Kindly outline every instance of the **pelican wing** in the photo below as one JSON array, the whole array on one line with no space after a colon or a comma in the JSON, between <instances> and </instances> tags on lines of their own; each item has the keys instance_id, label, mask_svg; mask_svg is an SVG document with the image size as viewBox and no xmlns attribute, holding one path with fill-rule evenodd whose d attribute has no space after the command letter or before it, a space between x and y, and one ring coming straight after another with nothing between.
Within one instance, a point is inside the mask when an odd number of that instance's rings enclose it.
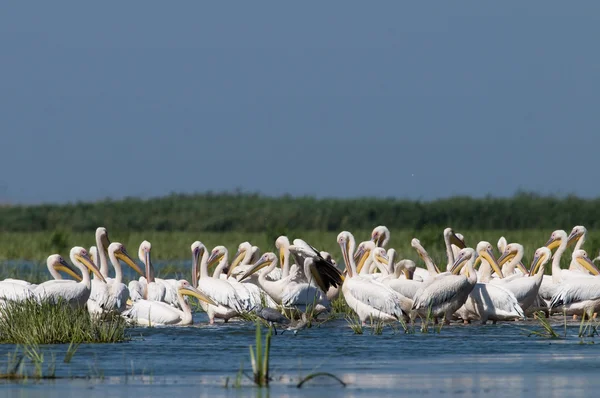
<instances>
[{"instance_id":1,"label":"pelican wing","mask_svg":"<svg viewBox=\"0 0 600 398\"><path fill-rule=\"evenodd\" d=\"M198 282L198 289L218 304L234 310L238 312L243 312L249 310L251 307L248 293L246 292L247 296L241 297L233 286L228 281L209 277L205 278L200 278Z\"/></svg>"},{"instance_id":2,"label":"pelican wing","mask_svg":"<svg viewBox=\"0 0 600 398\"><path fill-rule=\"evenodd\" d=\"M440 274L429 284L417 292L414 300L413 309L425 309L438 306L453 300L457 295L463 289L468 285L468 281L466 277L461 275L444 275Z\"/></svg>"},{"instance_id":3,"label":"pelican wing","mask_svg":"<svg viewBox=\"0 0 600 398\"><path fill-rule=\"evenodd\" d=\"M593 280L585 279L578 279L576 284L572 281L565 282L561 284L558 290L552 298L551 305L550 303L551 308L559 307L560 306L588 300L596 300L600 298L600 280L591 279Z\"/></svg>"},{"instance_id":4,"label":"pelican wing","mask_svg":"<svg viewBox=\"0 0 600 398\"><path fill-rule=\"evenodd\" d=\"M32 288L30 286L5 280L5 281L0 282L0 299L20 301L25 299L35 297Z\"/></svg>"},{"instance_id":5,"label":"pelican wing","mask_svg":"<svg viewBox=\"0 0 600 398\"><path fill-rule=\"evenodd\" d=\"M170 325L180 323L182 316L182 312L179 310L165 303L156 301L144 300L138 300L133 304L131 308L123 312L122 316L133 321L138 324L143 325Z\"/></svg>"},{"instance_id":6,"label":"pelican wing","mask_svg":"<svg viewBox=\"0 0 600 398\"><path fill-rule=\"evenodd\" d=\"M365 278L360 276L356 276L346 280L346 290L358 301L386 314L391 315L399 319L403 315L398 294L393 290L387 286L371 278Z\"/></svg>"},{"instance_id":7,"label":"pelican wing","mask_svg":"<svg viewBox=\"0 0 600 398\"><path fill-rule=\"evenodd\" d=\"M477 283L469 295L469 298L473 299L479 308L479 314L481 314L484 308L496 314L506 316L513 316L522 318L526 317L515 296L511 291L500 285L488 283Z\"/></svg>"},{"instance_id":8,"label":"pelican wing","mask_svg":"<svg viewBox=\"0 0 600 398\"><path fill-rule=\"evenodd\" d=\"M326 306L330 305L326 297L320 289L307 283L290 283L285 289L282 296L282 305L286 307L301 306L315 306L317 303Z\"/></svg>"}]
</instances>

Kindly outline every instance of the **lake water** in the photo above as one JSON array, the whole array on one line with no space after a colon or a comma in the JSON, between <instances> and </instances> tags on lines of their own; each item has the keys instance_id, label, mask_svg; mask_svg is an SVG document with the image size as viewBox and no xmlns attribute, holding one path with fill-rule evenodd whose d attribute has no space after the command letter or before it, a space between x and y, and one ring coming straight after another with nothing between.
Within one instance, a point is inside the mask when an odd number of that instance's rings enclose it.
<instances>
[{"instance_id":1,"label":"lake water","mask_svg":"<svg viewBox=\"0 0 600 398\"><path fill-rule=\"evenodd\" d=\"M81 345L70 363L62 363L67 346L44 347L46 359L52 351L56 357L56 375L67 377L56 380L17 382L0 381L0 397L124 397L131 398L180 396L209 397L293 397L300 396L323 397L423 396L512 397L578 397L589 396L600 388L600 346L591 342L600 338L584 338L584 345L577 336L579 323L569 324L567 339L551 340L525 334L522 328L539 329L534 321L514 322L495 325L453 325L444 327L439 334L405 334L401 329L395 333L391 328L385 328L382 335L375 335L366 327L363 335L355 335L344 319L333 320L312 328L299 330L297 334L288 331L273 337L271 351L271 375L273 379L270 389L257 389L245 378L241 388L231 387L242 362L245 372L250 372L249 345L255 342L255 327L253 323L236 321L208 326L205 313L196 313L194 327L176 327L136 328L130 330L133 340L125 343L106 345L95 344ZM345 388L332 379L318 378L308 382L300 389L294 387L300 378L316 371L331 372L348 384ZM562 318L554 319L557 331L563 334ZM3 353L14 352L15 346L5 345L0 348ZM224 388L228 377L230 387Z\"/></svg>"}]
</instances>

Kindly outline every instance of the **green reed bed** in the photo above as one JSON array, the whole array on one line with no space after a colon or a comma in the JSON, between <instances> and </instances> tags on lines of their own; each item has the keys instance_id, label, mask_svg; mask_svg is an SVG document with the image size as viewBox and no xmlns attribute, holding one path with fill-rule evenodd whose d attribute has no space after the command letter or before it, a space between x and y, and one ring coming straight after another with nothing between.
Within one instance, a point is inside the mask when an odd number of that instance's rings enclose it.
<instances>
[{"instance_id":1,"label":"green reed bed","mask_svg":"<svg viewBox=\"0 0 600 398\"><path fill-rule=\"evenodd\" d=\"M113 343L122 342L128 340L126 332L126 321L121 317L114 315L107 315L100 319L93 319L84 308L75 309L62 302L54 304L48 300L43 300L38 303L34 298L20 302L8 301L0 307L0 343L32 345L44 344Z\"/></svg>"}]
</instances>

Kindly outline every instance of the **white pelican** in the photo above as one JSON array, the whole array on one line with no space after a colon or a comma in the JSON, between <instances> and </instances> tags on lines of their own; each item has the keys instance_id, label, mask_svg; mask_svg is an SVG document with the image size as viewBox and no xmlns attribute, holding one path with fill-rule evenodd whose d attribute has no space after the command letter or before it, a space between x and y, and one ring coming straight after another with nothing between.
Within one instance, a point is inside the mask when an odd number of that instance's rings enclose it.
<instances>
[{"instance_id":1,"label":"white pelican","mask_svg":"<svg viewBox=\"0 0 600 398\"><path fill-rule=\"evenodd\" d=\"M448 227L444 229L443 233L443 237L446 249L447 260L447 264L446 269L450 269L454 262L454 253L452 245L456 246L458 249L462 249L466 247L466 246L463 240L457 236L453 229Z\"/></svg>"},{"instance_id":2,"label":"white pelican","mask_svg":"<svg viewBox=\"0 0 600 398\"><path fill-rule=\"evenodd\" d=\"M514 294L523 310L527 311L529 307L533 305L538 295L541 284L543 279L544 269L540 267L540 264L545 264L551 256L549 249L542 250L541 248L537 250L531 268L532 275L527 275L511 273L522 258L524 249L522 245L515 243L507 244L504 252L498 261L498 265L506 264L510 264L507 268L508 277L492 279L491 283L500 285L509 290ZM502 273L506 275L503 268Z\"/></svg>"},{"instance_id":3,"label":"white pelican","mask_svg":"<svg viewBox=\"0 0 600 398\"><path fill-rule=\"evenodd\" d=\"M135 302L136 300L144 299L154 301L165 301L166 294L167 294L165 285L156 281L155 276L154 268L151 261L151 250L152 246L150 242L144 240L140 245L138 252L138 257L145 267L145 276L140 276L138 280L133 280L129 282L128 287L130 294L131 301Z\"/></svg>"},{"instance_id":4,"label":"white pelican","mask_svg":"<svg viewBox=\"0 0 600 398\"><path fill-rule=\"evenodd\" d=\"M230 283L235 290L242 301L249 301L249 308L258 308L264 299L265 307L276 308L277 304L257 285L250 283L242 283L233 277L228 277L221 272L228 267L228 252L226 246L216 246L213 250L213 252L217 252L218 262L213 274L213 278L221 278L221 275L225 275L224 281L225 280ZM233 265L229 266L231 271Z\"/></svg>"},{"instance_id":5,"label":"white pelican","mask_svg":"<svg viewBox=\"0 0 600 398\"><path fill-rule=\"evenodd\" d=\"M386 247L389 242L391 235L389 229L385 226L381 225L374 228L371 234L371 240L375 243L377 247Z\"/></svg>"},{"instance_id":6,"label":"white pelican","mask_svg":"<svg viewBox=\"0 0 600 398\"><path fill-rule=\"evenodd\" d=\"M382 271L382 276L378 278L378 281L389 287L403 296L409 299L414 299L415 294L422 285L422 283L408 278L404 279L399 278L402 272L407 270L409 268L414 268L416 264L411 260L402 260L395 264L396 251L394 249L390 249L386 252L384 248L379 247L374 249L372 255L376 264L389 267L393 265L393 273L386 275Z\"/></svg>"},{"instance_id":7,"label":"white pelican","mask_svg":"<svg viewBox=\"0 0 600 398\"><path fill-rule=\"evenodd\" d=\"M372 278L365 277L358 274L357 269L353 254L356 247L355 239L351 233L347 231L342 231L337 238L338 243L340 246L348 274L344 280L342 286L342 291L345 299L349 307L356 313L363 324L366 324L367 319L376 320L380 320L385 322L396 321L408 314L404 314L401 307L399 296L394 290ZM368 247L363 254L359 264L363 265L370 253Z\"/></svg>"},{"instance_id":8,"label":"white pelican","mask_svg":"<svg viewBox=\"0 0 600 398\"><path fill-rule=\"evenodd\" d=\"M274 253L268 252L263 254L257 262L241 276L239 280L243 281L252 275L258 273L257 283L276 303L281 305L284 295L288 295L286 290L295 288L298 284L295 280L298 276L294 274L289 275L278 280L271 280L266 277L271 271L277 267L277 257ZM257 272L264 269L262 272Z\"/></svg>"},{"instance_id":9,"label":"white pelican","mask_svg":"<svg viewBox=\"0 0 600 398\"><path fill-rule=\"evenodd\" d=\"M191 246L193 260L192 265L193 285L204 294L212 299L217 305L213 305L200 303L204 310L208 315L210 324L214 324L214 317L224 319L225 323L231 318L239 314L247 311L251 308L249 300L242 300L231 284L225 280L211 277L208 272L208 266L220 260L223 254L213 250L209 259L206 247L200 241L195 241Z\"/></svg>"},{"instance_id":10,"label":"white pelican","mask_svg":"<svg viewBox=\"0 0 600 398\"><path fill-rule=\"evenodd\" d=\"M102 312L109 311L114 311L121 313L126 309L127 301L130 295L128 287L122 282L123 274L119 260L124 262L139 274L143 274L141 270L128 254L123 244L116 242L112 242L108 248L108 255L113 267L115 270L115 278L108 278L105 283L92 284L91 294L88 300L88 308L95 313L98 311Z\"/></svg>"},{"instance_id":11,"label":"white pelican","mask_svg":"<svg viewBox=\"0 0 600 398\"><path fill-rule=\"evenodd\" d=\"M420 242L416 237L411 240L411 245L417 252L419 256L425 263L427 269L426 270L422 268L418 267L415 270L415 275L421 279L422 281L426 281L440 274L440 271Z\"/></svg>"},{"instance_id":12,"label":"white pelican","mask_svg":"<svg viewBox=\"0 0 600 398\"><path fill-rule=\"evenodd\" d=\"M574 246L573 251L580 250L585 242L587 237L587 229L583 226L575 226L572 230L567 239L567 247L568 247L575 243L575 248ZM589 271L585 268L580 265L573 257L570 263L569 268L570 271L579 271L587 274Z\"/></svg>"},{"instance_id":13,"label":"white pelican","mask_svg":"<svg viewBox=\"0 0 600 398\"><path fill-rule=\"evenodd\" d=\"M49 299L55 301L61 298L65 300L72 306L84 307L89 297L91 289L91 284L89 271L92 271L100 280L104 280L99 270L89 257L87 251L82 247L76 246L71 249L70 254L70 258L72 262L81 272L82 280L78 282L71 280L49 280L37 286L34 292L40 299ZM64 267L66 263L60 265Z\"/></svg>"},{"instance_id":14,"label":"white pelican","mask_svg":"<svg viewBox=\"0 0 600 398\"><path fill-rule=\"evenodd\" d=\"M471 248L465 248L460 251L458 256L451 268L451 272L445 272L436 276L425 282L423 287L416 293L413 308L422 318L427 317L429 313L436 320L440 317L444 317L446 323L448 323L455 311L459 309L465 302L477 282L477 275L473 267L475 260L475 250ZM465 275L460 274L460 269L466 264L467 269ZM486 250L478 254L484 257L490 256Z\"/></svg>"},{"instance_id":15,"label":"white pelican","mask_svg":"<svg viewBox=\"0 0 600 398\"><path fill-rule=\"evenodd\" d=\"M243 242L238 245L238 249L233 258L227 272L227 277L231 276L237 279L252 267L260 257L260 254L257 259L253 260L256 254L260 252L256 246L252 246L249 242ZM272 280L276 280L280 279L284 270L274 269L267 277ZM279 249L279 243L286 243L289 248L289 242L285 236L280 236L276 241L276 245ZM247 281L256 284L256 279L252 279Z\"/></svg>"},{"instance_id":16,"label":"white pelican","mask_svg":"<svg viewBox=\"0 0 600 398\"><path fill-rule=\"evenodd\" d=\"M155 325L191 325L193 322L192 317L192 312L189 305L183 296L186 295L196 297L202 302L212 305L216 304L211 299L195 288L190 285L186 280L179 280L177 283L177 293L180 309L175 308L167 303L142 299L134 302L131 308L122 313L122 316L133 321L137 324L146 326Z\"/></svg>"},{"instance_id":17,"label":"white pelican","mask_svg":"<svg viewBox=\"0 0 600 398\"><path fill-rule=\"evenodd\" d=\"M588 315L588 319L592 318L593 314L600 310L600 276L583 278L571 278L559 285L557 291L553 297L550 306L551 309L556 309L569 315ZM593 263L589 258L584 250L576 250L571 257L583 267L591 272L597 272L598 271Z\"/></svg>"}]
</instances>

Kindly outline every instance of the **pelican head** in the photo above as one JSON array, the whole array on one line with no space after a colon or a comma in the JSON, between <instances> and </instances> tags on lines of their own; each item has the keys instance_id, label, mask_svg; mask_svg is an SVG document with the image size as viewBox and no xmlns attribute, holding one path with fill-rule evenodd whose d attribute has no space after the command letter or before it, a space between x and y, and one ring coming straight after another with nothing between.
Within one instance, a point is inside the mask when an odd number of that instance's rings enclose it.
<instances>
[{"instance_id":1,"label":"pelican head","mask_svg":"<svg viewBox=\"0 0 600 398\"><path fill-rule=\"evenodd\" d=\"M451 268L451 272L456 275L458 275L461 269L467 262L473 258L475 254L475 250L471 248L464 248L459 251L457 258Z\"/></svg>"},{"instance_id":2,"label":"pelican head","mask_svg":"<svg viewBox=\"0 0 600 398\"><path fill-rule=\"evenodd\" d=\"M374 260L379 263L390 266L389 265L389 259L387 251L382 247L375 247L372 252L371 254Z\"/></svg>"},{"instance_id":3,"label":"pelican head","mask_svg":"<svg viewBox=\"0 0 600 398\"><path fill-rule=\"evenodd\" d=\"M133 260L129 255L125 247L122 243L116 242L112 242L108 248L108 253L114 253L115 257L120 260L124 262L131 268L139 274L143 276L144 274L140 268Z\"/></svg>"},{"instance_id":4,"label":"pelican head","mask_svg":"<svg viewBox=\"0 0 600 398\"><path fill-rule=\"evenodd\" d=\"M587 230L584 226L574 226L572 230L567 239L567 246L571 246L573 244L581 237L585 234L586 234Z\"/></svg>"},{"instance_id":5,"label":"pelican head","mask_svg":"<svg viewBox=\"0 0 600 398\"><path fill-rule=\"evenodd\" d=\"M515 257L519 252L524 250L522 245L521 245L517 243L506 244L504 251L498 259L497 261L499 266L503 265Z\"/></svg>"},{"instance_id":6,"label":"pelican head","mask_svg":"<svg viewBox=\"0 0 600 398\"><path fill-rule=\"evenodd\" d=\"M194 287L197 287L198 280L200 276L200 271L198 266L200 259L204 254L206 252L206 248L204 244L199 241L194 241L191 246L192 258L192 282Z\"/></svg>"},{"instance_id":7,"label":"pelican head","mask_svg":"<svg viewBox=\"0 0 600 398\"><path fill-rule=\"evenodd\" d=\"M480 241L477 246L476 251L478 256L487 261L495 272L497 273L500 278L504 277L503 276L502 272L494 256L493 251L493 246L489 242L485 241Z\"/></svg>"},{"instance_id":8,"label":"pelican head","mask_svg":"<svg viewBox=\"0 0 600 398\"><path fill-rule=\"evenodd\" d=\"M236 252L233 258L229 269L228 276L230 275L232 270L238 265L242 262L241 261L245 258L247 252L251 251L252 247L250 243L246 241L239 244Z\"/></svg>"},{"instance_id":9,"label":"pelican head","mask_svg":"<svg viewBox=\"0 0 600 398\"><path fill-rule=\"evenodd\" d=\"M385 226L381 225L374 228L371 234L371 241L375 243L377 247L384 247L388 244L390 237L390 232L388 228Z\"/></svg>"},{"instance_id":10,"label":"pelican head","mask_svg":"<svg viewBox=\"0 0 600 398\"><path fill-rule=\"evenodd\" d=\"M454 232L452 228L449 227L444 229L443 233L445 240L451 242L449 243L453 244L459 248L462 249L466 247L466 245L463 239L462 238L462 234L460 238L455 232Z\"/></svg>"},{"instance_id":11,"label":"pelican head","mask_svg":"<svg viewBox=\"0 0 600 398\"><path fill-rule=\"evenodd\" d=\"M209 304L216 306L217 304L209 297L204 294L196 288L191 285L188 281L184 280L180 280L178 286L178 293L182 295L186 295L195 297L199 300L203 301Z\"/></svg>"},{"instance_id":12,"label":"pelican head","mask_svg":"<svg viewBox=\"0 0 600 398\"><path fill-rule=\"evenodd\" d=\"M353 274L350 259L351 254L350 251L354 248L350 246L352 246L352 242L354 242L354 238L352 234L348 231L341 231L337 237L337 241L339 245L344 259L345 267L349 277L353 277Z\"/></svg>"},{"instance_id":13,"label":"pelican head","mask_svg":"<svg viewBox=\"0 0 600 398\"><path fill-rule=\"evenodd\" d=\"M531 276L535 275L540 267L546 263L552 256L551 250L544 246L538 248L534 254L534 257L531 264L529 272Z\"/></svg>"},{"instance_id":14,"label":"pelican head","mask_svg":"<svg viewBox=\"0 0 600 398\"><path fill-rule=\"evenodd\" d=\"M76 260L85 266L88 270L93 272L102 282L106 282L105 278L103 277L98 268L93 262L90 258L88 253L86 249L82 247L76 246L70 250L70 255L73 260Z\"/></svg>"},{"instance_id":15,"label":"pelican head","mask_svg":"<svg viewBox=\"0 0 600 398\"><path fill-rule=\"evenodd\" d=\"M241 281L247 278L261 269L269 266L277 262L277 257L273 252L268 252L263 254L255 264L242 275L239 279Z\"/></svg>"},{"instance_id":16,"label":"pelican head","mask_svg":"<svg viewBox=\"0 0 600 398\"><path fill-rule=\"evenodd\" d=\"M100 241L102 244L104 248L106 251L111 242L108 236L108 233L105 227L98 227L95 234L96 236L96 241Z\"/></svg>"},{"instance_id":17,"label":"pelican head","mask_svg":"<svg viewBox=\"0 0 600 398\"><path fill-rule=\"evenodd\" d=\"M283 266L285 259L286 254L289 255L289 249L290 243L288 237L282 235L277 238L275 244L276 247L279 252L279 262L281 266Z\"/></svg>"},{"instance_id":18,"label":"pelican head","mask_svg":"<svg viewBox=\"0 0 600 398\"><path fill-rule=\"evenodd\" d=\"M327 261L334 265L336 265L337 264L330 253L325 251L320 251L320 255Z\"/></svg>"},{"instance_id":19,"label":"pelican head","mask_svg":"<svg viewBox=\"0 0 600 398\"><path fill-rule=\"evenodd\" d=\"M365 241L360 244L362 246L361 255L359 259L358 258L357 269L357 273L361 274L360 273L365 264L367 260L371 255L372 251L377 247L373 241Z\"/></svg>"},{"instance_id":20,"label":"pelican head","mask_svg":"<svg viewBox=\"0 0 600 398\"><path fill-rule=\"evenodd\" d=\"M77 270L73 266L66 262L62 256L58 254L52 254L47 259L47 265L49 268L51 267L60 272L61 271L66 273L75 279L81 282L82 278L79 274Z\"/></svg>"},{"instance_id":21,"label":"pelican head","mask_svg":"<svg viewBox=\"0 0 600 398\"><path fill-rule=\"evenodd\" d=\"M498 249L500 253L504 253L505 249L507 245L507 241L505 237L503 236L501 236L498 241L497 244Z\"/></svg>"},{"instance_id":22,"label":"pelican head","mask_svg":"<svg viewBox=\"0 0 600 398\"><path fill-rule=\"evenodd\" d=\"M551 250L555 249L555 248L559 247L562 242L568 239L567 233L563 230L555 230L551 235L549 240L548 240L544 246L545 246Z\"/></svg>"},{"instance_id":23,"label":"pelican head","mask_svg":"<svg viewBox=\"0 0 600 398\"><path fill-rule=\"evenodd\" d=\"M572 259L576 261L583 267L589 271L593 275L599 275L600 273L598 269L593 263L591 259L588 256L586 251L581 249L573 252Z\"/></svg>"},{"instance_id":24,"label":"pelican head","mask_svg":"<svg viewBox=\"0 0 600 398\"><path fill-rule=\"evenodd\" d=\"M208 265L210 266L220 262L226 255L227 251L227 249L223 246L221 245L214 247L208 259Z\"/></svg>"},{"instance_id":25,"label":"pelican head","mask_svg":"<svg viewBox=\"0 0 600 398\"><path fill-rule=\"evenodd\" d=\"M138 258L145 264L150 254L152 246L150 242L146 240L145 240L140 244L138 252Z\"/></svg>"}]
</instances>

